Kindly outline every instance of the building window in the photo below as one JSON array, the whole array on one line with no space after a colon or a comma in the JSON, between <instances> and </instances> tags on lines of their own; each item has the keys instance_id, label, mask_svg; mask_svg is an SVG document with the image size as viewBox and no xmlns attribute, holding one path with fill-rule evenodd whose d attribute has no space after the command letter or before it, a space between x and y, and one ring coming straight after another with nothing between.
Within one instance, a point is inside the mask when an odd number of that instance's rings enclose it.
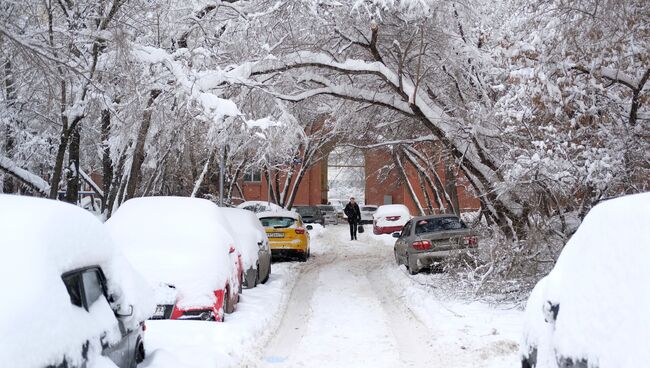
<instances>
[{"instance_id":1,"label":"building window","mask_svg":"<svg viewBox=\"0 0 650 368\"><path fill-rule=\"evenodd\" d=\"M244 182L261 182L261 171L259 170L249 170L244 173L244 174L243 178Z\"/></svg>"}]
</instances>

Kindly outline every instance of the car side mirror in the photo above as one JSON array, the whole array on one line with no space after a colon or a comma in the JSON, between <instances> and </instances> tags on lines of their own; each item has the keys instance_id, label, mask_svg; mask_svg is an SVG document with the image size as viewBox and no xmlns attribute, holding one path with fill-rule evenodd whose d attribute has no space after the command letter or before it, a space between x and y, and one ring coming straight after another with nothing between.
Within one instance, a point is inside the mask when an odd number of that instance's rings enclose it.
<instances>
[{"instance_id":1,"label":"car side mirror","mask_svg":"<svg viewBox=\"0 0 650 368\"><path fill-rule=\"evenodd\" d=\"M117 308L114 312L117 317L128 317L133 315L133 305L128 305L126 308L119 304Z\"/></svg>"},{"instance_id":2,"label":"car side mirror","mask_svg":"<svg viewBox=\"0 0 650 368\"><path fill-rule=\"evenodd\" d=\"M306 225L306 229L309 230L313 230L313 226L311 225Z\"/></svg>"},{"instance_id":3,"label":"car side mirror","mask_svg":"<svg viewBox=\"0 0 650 368\"><path fill-rule=\"evenodd\" d=\"M401 233L399 232L394 232L393 234L392 232L392 237L395 238L399 238L401 235Z\"/></svg>"}]
</instances>

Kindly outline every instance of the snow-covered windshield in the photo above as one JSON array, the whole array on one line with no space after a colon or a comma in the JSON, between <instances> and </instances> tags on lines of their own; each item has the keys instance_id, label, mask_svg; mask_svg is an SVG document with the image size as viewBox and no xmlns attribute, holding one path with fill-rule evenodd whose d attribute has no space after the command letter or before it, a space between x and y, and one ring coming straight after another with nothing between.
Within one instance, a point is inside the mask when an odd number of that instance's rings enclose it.
<instances>
[{"instance_id":1,"label":"snow-covered windshield","mask_svg":"<svg viewBox=\"0 0 650 368\"><path fill-rule=\"evenodd\" d=\"M445 217L441 218L437 218L423 219L417 222L415 230L416 234L444 231L453 230L457 230L466 228L466 225L456 217Z\"/></svg>"},{"instance_id":2,"label":"snow-covered windshield","mask_svg":"<svg viewBox=\"0 0 650 368\"><path fill-rule=\"evenodd\" d=\"M286 228L290 227L295 224L295 219L287 217L268 217L264 218L260 218L260 221L264 227L281 228Z\"/></svg>"}]
</instances>

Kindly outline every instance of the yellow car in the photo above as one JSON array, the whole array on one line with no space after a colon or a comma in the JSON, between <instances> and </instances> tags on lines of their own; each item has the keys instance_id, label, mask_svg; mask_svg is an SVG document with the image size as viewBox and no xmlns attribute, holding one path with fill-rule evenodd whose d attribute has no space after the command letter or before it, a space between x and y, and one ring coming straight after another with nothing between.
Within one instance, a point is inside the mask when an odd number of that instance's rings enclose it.
<instances>
[{"instance_id":1,"label":"yellow car","mask_svg":"<svg viewBox=\"0 0 650 368\"><path fill-rule=\"evenodd\" d=\"M275 211L271 212L263 212L256 214L264 227L269 241L272 255L276 257L298 257L300 261L306 261L310 254L310 236L301 217L297 212L285 211Z\"/></svg>"}]
</instances>

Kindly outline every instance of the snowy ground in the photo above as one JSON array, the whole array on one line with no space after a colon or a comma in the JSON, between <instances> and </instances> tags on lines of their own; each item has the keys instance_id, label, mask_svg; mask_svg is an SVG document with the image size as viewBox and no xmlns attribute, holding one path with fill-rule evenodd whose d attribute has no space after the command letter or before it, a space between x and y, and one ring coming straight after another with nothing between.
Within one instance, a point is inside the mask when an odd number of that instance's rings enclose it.
<instances>
[{"instance_id":1,"label":"snowy ground","mask_svg":"<svg viewBox=\"0 0 650 368\"><path fill-rule=\"evenodd\" d=\"M306 263L282 263L273 265L273 276L267 285L244 292L240 306L223 324L198 322L162 321L148 323L146 342L149 350L154 349L145 366L149 368L184 367L303 367L307 366L338 367L511 367L517 366L517 343L520 333L522 313L514 308L493 308L481 303L471 303L443 298L429 285L423 285L394 264L392 253L392 238L363 233L355 243L348 240L347 226L342 225L320 232L312 244L312 258Z\"/></svg>"}]
</instances>

